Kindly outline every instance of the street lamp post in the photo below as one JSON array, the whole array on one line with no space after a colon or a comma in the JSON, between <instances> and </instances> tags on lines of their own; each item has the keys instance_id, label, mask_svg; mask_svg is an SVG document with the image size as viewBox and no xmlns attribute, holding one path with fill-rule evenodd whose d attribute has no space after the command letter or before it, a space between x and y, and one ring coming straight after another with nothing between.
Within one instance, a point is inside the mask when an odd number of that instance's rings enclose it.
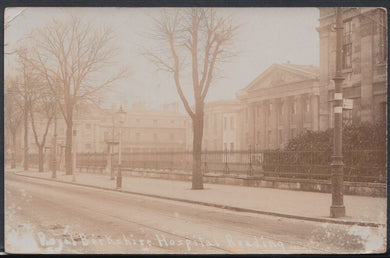
<instances>
[{"instance_id":1,"label":"street lamp post","mask_svg":"<svg viewBox=\"0 0 390 258\"><path fill-rule=\"evenodd\" d=\"M115 141L115 121L113 121L112 136L112 141L111 146L109 143L109 161L108 161L110 165L110 180L114 180L115 179L113 165L113 153Z\"/></svg>"},{"instance_id":2,"label":"street lamp post","mask_svg":"<svg viewBox=\"0 0 390 258\"><path fill-rule=\"evenodd\" d=\"M342 44L343 28L342 13L341 7L337 7L336 10L336 59L336 74L333 79L335 84L334 105L334 125L333 148L333 153L331 165L332 196L332 204L330 208L330 216L336 218L345 216L345 207L343 203L343 170L344 162L343 164L342 143L342 104L343 100L342 91L342 83L344 79L342 75Z\"/></svg>"},{"instance_id":3,"label":"street lamp post","mask_svg":"<svg viewBox=\"0 0 390 258\"><path fill-rule=\"evenodd\" d=\"M76 182L76 175L75 177L76 169L76 142L77 130L75 129L73 129L73 154L72 171L73 169L72 174L72 182Z\"/></svg>"},{"instance_id":4,"label":"street lamp post","mask_svg":"<svg viewBox=\"0 0 390 258\"><path fill-rule=\"evenodd\" d=\"M52 178L56 178L57 177L56 175L57 163L56 159L57 139L57 116L56 111L57 113L56 105L55 103L54 110L54 129L53 146L53 151L52 170Z\"/></svg>"},{"instance_id":5,"label":"street lamp post","mask_svg":"<svg viewBox=\"0 0 390 258\"><path fill-rule=\"evenodd\" d=\"M118 171L116 185L117 189L120 189L122 186L122 173L121 169L122 157L122 126L124 122L126 115L126 111L123 110L121 105L120 108L118 112L117 113L117 117L118 115L120 125L119 126L119 138L118 163Z\"/></svg>"}]
</instances>

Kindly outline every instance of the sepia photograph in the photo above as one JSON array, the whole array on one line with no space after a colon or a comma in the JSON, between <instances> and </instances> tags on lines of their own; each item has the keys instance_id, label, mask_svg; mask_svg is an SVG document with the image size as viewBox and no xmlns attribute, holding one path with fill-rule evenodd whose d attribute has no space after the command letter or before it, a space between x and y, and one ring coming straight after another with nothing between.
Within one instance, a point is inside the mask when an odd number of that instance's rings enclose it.
<instances>
[{"instance_id":1,"label":"sepia photograph","mask_svg":"<svg viewBox=\"0 0 390 258\"><path fill-rule=\"evenodd\" d=\"M4 12L4 79L3 84L4 124L4 247L7 254L377 254L387 253L387 125L388 15L385 7L34 7L7 7Z\"/></svg>"}]
</instances>

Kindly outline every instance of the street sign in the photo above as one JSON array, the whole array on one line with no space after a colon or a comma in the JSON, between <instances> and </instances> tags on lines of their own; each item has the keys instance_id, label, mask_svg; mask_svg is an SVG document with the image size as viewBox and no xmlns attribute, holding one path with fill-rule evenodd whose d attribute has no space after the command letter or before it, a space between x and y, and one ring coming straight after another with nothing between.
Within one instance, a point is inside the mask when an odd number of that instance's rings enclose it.
<instances>
[{"instance_id":1,"label":"street sign","mask_svg":"<svg viewBox=\"0 0 390 258\"><path fill-rule=\"evenodd\" d=\"M343 99L343 109L352 110L353 108L353 99Z\"/></svg>"}]
</instances>

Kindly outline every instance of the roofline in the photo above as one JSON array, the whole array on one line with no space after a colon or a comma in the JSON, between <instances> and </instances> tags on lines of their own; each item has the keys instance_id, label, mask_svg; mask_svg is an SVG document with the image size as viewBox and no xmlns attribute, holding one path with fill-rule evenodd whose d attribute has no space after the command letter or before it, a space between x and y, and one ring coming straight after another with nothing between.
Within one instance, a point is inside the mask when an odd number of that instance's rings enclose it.
<instances>
[{"instance_id":1,"label":"roofline","mask_svg":"<svg viewBox=\"0 0 390 258\"><path fill-rule=\"evenodd\" d=\"M289 66L285 64L274 63L264 71L258 76L250 83L245 87L239 90L240 91L244 91L249 90L252 86L253 88L254 84L267 74L269 71L275 67L279 67L278 66L291 71L298 71L298 72L313 76L314 76L317 78L319 77L319 73L315 73L309 72L303 69L301 69L294 67ZM316 78L312 78L310 79L314 79ZM292 65L294 65L293 63ZM315 67L314 65L313 67Z\"/></svg>"}]
</instances>

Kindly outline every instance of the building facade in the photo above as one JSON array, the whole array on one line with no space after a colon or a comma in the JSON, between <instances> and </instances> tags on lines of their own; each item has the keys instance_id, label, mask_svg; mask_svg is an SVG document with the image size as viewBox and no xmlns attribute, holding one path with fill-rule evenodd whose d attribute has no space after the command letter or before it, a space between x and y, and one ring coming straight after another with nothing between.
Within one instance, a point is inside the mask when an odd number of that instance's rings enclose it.
<instances>
[{"instance_id":1,"label":"building facade","mask_svg":"<svg viewBox=\"0 0 390 258\"><path fill-rule=\"evenodd\" d=\"M184 151L187 143L186 131L188 116L179 113L178 103L166 104L163 110L147 110L144 101L134 102L131 109L128 108L126 102L122 105L122 109L127 113L122 125L117 120L117 113L119 108L115 105L108 109L93 107L85 107L81 110L74 110L73 130L76 134L74 137L74 147L78 153L109 152L110 141L118 142L120 133L122 144L122 152L129 152L162 151ZM57 154L60 155L64 154L65 146L66 124L63 118L59 117L56 122L57 124ZM53 144L54 130L55 119L52 119L47 135L45 152L50 153L50 149ZM35 124L39 140L42 137L47 121L46 117L37 117ZM29 133L29 153L35 153L39 152L34 140L34 135L30 124ZM23 135L21 131L19 139L23 139ZM116 152L119 144L115 144L115 150Z\"/></svg>"},{"instance_id":2,"label":"building facade","mask_svg":"<svg viewBox=\"0 0 390 258\"><path fill-rule=\"evenodd\" d=\"M274 64L253 81L245 88L237 92L237 97L246 107L242 114L241 128L242 145L244 148L259 149L276 149L281 148L292 138L306 130L319 130L319 124L318 112L319 106L319 71L318 67L310 66L287 64Z\"/></svg>"},{"instance_id":3,"label":"building facade","mask_svg":"<svg viewBox=\"0 0 390 258\"><path fill-rule=\"evenodd\" d=\"M121 129L122 150L125 152L137 152L160 151L184 151L186 146L186 129L188 117L189 116L179 113L178 103L166 104L163 110L147 110L144 101L134 102L131 109L127 109L126 104L122 107L126 113L125 120L121 126L112 119L115 117L116 108L112 108L101 122L100 127L101 132L100 139L106 141L112 138L112 134L116 139Z\"/></svg>"},{"instance_id":4,"label":"building facade","mask_svg":"<svg viewBox=\"0 0 390 258\"><path fill-rule=\"evenodd\" d=\"M353 99L353 110L344 110L344 121L355 122L378 122L386 119L387 101L387 14L385 8L343 8L342 15L344 25L343 40L343 98ZM323 130L333 127L333 113L334 85L333 78L335 75L335 67L336 33L334 29L335 21L335 8L319 8L320 14L318 31L320 40L320 129Z\"/></svg>"},{"instance_id":5,"label":"building facade","mask_svg":"<svg viewBox=\"0 0 390 258\"><path fill-rule=\"evenodd\" d=\"M223 150L232 151L241 149L241 128L240 121L241 117L240 114L244 106L237 100L221 100L219 101L208 102L204 104L204 122L202 144L202 150L207 151L219 151ZM187 135L188 143L187 150L192 151L193 129L191 120L188 120Z\"/></svg>"},{"instance_id":6,"label":"building facade","mask_svg":"<svg viewBox=\"0 0 390 258\"><path fill-rule=\"evenodd\" d=\"M237 100L222 100L208 103L205 103L204 114L204 133L202 146L204 150L225 150L232 151L241 149L241 138L240 113L243 107Z\"/></svg>"}]
</instances>

